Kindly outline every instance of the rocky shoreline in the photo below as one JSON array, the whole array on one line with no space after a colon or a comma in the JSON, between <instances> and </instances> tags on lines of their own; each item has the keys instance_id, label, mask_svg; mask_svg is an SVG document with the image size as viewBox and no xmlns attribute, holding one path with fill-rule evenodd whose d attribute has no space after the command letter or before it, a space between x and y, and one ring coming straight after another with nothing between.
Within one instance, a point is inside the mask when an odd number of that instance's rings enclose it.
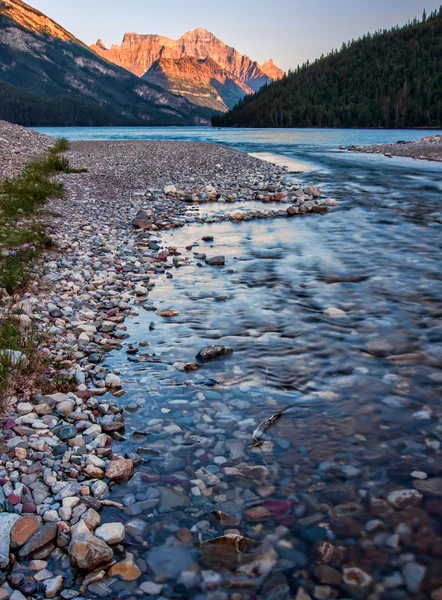
<instances>
[{"instance_id":1,"label":"rocky shoreline","mask_svg":"<svg viewBox=\"0 0 442 600\"><path fill-rule=\"evenodd\" d=\"M283 169L254 159L245 154L220 146L182 142L77 142L67 154L73 167L88 169L87 173L59 174L66 190L66 199L51 201L46 208L54 212L40 217L58 248L46 257L42 280L34 283L22 297L13 301L12 309L19 317L22 328L35 326L46 335L38 351L48 364L47 378L60 390L51 394L28 393L13 399L11 409L0 428L0 598L15 600L38 597L66 599L100 594L100 582L105 576L137 581L142 573L123 544L125 537L136 534L119 523L101 523L99 511L103 506L124 507L107 499L111 487L132 477L140 458L136 453L123 456L113 453L112 442L124 440L124 415L117 401L124 385L118 373L110 371L103 363L107 352L122 346L126 336L125 318L135 316L146 302L157 277L168 276L171 268L198 259L198 253L184 257L172 248L162 248L159 231L202 221L287 217L323 211L337 202L320 198L320 190L286 183ZM262 202L264 210L217 217L202 217L188 212L189 204L209 202L234 203L254 199ZM26 131L12 128L18 144L28 148L26 155L17 152L18 162L10 161L2 172L13 176L27 159L46 149L54 140L34 133L30 144ZM141 578L137 595L156 594L157 583ZM224 257L205 257L208 266L222 264ZM265 204L271 202L283 206L271 211L265 210Z\"/></svg>"},{"instance_id":2,"label":"rocky shoreline","mask_svg":"<svg viewBox=\"0 0 442 600\"><path fill-rule=\"evenodd\" d=\"M399 141L394 144L378 144L370 146L350 146L347 150L356 152L382 154L388 158L395 156L400 157L407 157L419 160L426 160L438 162L442 161L442 135L436 135L434 136L427 136L417 141L407 141L403 140Z\"/></svg>"}]
</instances>

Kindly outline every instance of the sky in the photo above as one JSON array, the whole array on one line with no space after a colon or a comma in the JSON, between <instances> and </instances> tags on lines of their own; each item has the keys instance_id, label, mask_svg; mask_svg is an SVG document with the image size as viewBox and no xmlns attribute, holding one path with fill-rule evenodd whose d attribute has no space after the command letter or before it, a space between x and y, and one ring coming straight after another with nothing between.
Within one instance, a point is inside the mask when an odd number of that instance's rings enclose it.
<instances>
[{"instance_id":1,"label":"sky","mask_svg":"<svg viewBox=\"0 0 442 600\"><path fill-rule=\"evenodd\" d=\"M404 24L410 19L421 18L424 8L429 12L439 7L441 0L194 0L61 0L24 0L47 15L84 42L91 45L100 37L107 46L120 43L124 32L149 33L158 34L177 39L186 31L200 27L207 29L223 41L260 63L272 58L284 70L294 68L308 59L312 60L367 32Z\"/></svg>"}]
</instances>

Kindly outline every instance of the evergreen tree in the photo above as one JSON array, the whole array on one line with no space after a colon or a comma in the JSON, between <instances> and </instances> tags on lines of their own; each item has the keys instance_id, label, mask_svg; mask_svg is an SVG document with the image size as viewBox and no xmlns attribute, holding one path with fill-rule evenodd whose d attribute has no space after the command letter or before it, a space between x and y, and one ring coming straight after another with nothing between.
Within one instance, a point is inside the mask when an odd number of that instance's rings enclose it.
<instances>
[{"instance_id":1,"label":"evergreen tree","mask_svg":"<svg viewBox=\"0 0 442 600\"><path fill-rule=\"evenodd\" d=\"M377 128L442 127L442 7L437 11L433 11L428 17L424 11L422 20L398 27L365 35L360 39L343 45L340 51L334 51L312 63L307 63L290 72L281 80L267 85L257 93L242 100L228 114L212 117L212 123L216 126L266 127L362 127Z\"/></svg>"}]
</instances>

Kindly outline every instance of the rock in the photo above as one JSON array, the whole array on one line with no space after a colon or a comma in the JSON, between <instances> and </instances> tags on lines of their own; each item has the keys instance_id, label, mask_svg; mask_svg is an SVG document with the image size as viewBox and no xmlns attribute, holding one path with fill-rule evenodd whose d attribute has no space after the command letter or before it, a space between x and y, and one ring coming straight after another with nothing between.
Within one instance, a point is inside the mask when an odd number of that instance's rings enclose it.
<instances>
[{"instance_id":1,"label":"rock","mask_svg":"<svg viewBox=\"0 0 442 600\"><path fill-rule=\"evenodd\" d=\"M71 541L68 550L74 565L83 570L92 570L101 565L108 563L113 557L113 551L106 543L99 539L91 533L84 522L82 521L72 527L71 534Z\"/></svg>"},{"instance_id":2,"label":"rock","mask_svg":"<svg viewBox=\"0 0 442 600\"><path fill-rule=\"evenodd\" d=\"M27 543L32 536L36 533L40 525L39 521L36 516L25 516L20 519L14 526L11 533L11 548L15 550L20 547Z\"/></svg>"},{"instance_id":3,"label":"rock","mask_svg":"<svg viewBox=\"0 0 442 600\"><path fill-rule=\"evenodd\" d=\"M175 309L167 309L163 310L159 310L155 313L162 317L166 318L171 317L177 316L181 313L177 310Z\"/></svg>"},{"instance_id":4,"label":"rock","mask_svg":"<svg viewBox=\"0 0 442 600\"><path fill-rule=\"evenodd\" d=\"M388 502L396 509L402 509L408 506L418 506L422 499L422 494L416 490L410 489L401 489L389 493L387 497ZM418 483L423 483L421 482L415 482Z\"/></svg>"},{"instance_id":5,"label":"rock","mask_svg":"<svg viewBox=\"0 0 442 600\"><path fill-rule=\"evenodd\" d=\"M87 527L90 531L94 531L100 524L100 515L94 508L90 508L84 512L81 516L82 521Z\"/></svg>"},{"instance_id":6,"label":"rock","mask_svg":"<svg viewBox=\"0 0 442 600\"><path fill-rule=\"evenodd\" d=\"M237 568L242 562L243 554L250 551L256 546L256 542L237 534L232 533L210 539L200 544L200 558L203 564L214 569L227 569L231 570Z\"/></svg>"},{"instance_id":7,"label":"rock","mask_svg":"<svg viewBox=\"0 0 442 600\"><path fill-rule=\"evenodd\" d=\"M331 307L324 310L324 314L325 314L332 317L343 317L347 316L345 312L345 311L342 310L334 307Z\"/></svg>"},{"instance_id":8,"label":"rock","mask_svg":"<svg viewBox=\"0 0 442 600\"><path fill-rule=\"evenodd\" d=\"M343 579L344 583L350 586L358 588L366 588L372 586L373 579L370 575L358 567L344 567L343 572Z\"/></svg>"},{"instance_id":9,"label":"rock","mask_svg":"<svg viewBox=\"0 0 442 600\"><path fill-rule=\"evenodd\" d=\"M112 389L116 389L121 388L121 379L119 376L112 373L108 373L105 379L105 384L107 388Z\"/></svg>"},{"instance_id":10,"label":"rock","mask_svg":"<svg viewBox=\"0 0 442 600\"><path fill-rule=\"evenodd\" d=\"M37 551L45 547L56 538L58 532L57 525L53 523L47 523L39 528L38 530L20 550L19 549L18 555L20 559L26 559Z\"/></svg>"},{"instance_id":11,"label":"rock","mask_svg":"<svg viewBox=\"0 0 442 600\"><path fill-rule=\"evenodd\" d=\"M124 540L125 534L125 529L123 523L106 523L99 527L95 532L96 537L97 537L106 543L111 545L120 543Z\"/></svg>"},{"instance_id":12,"label":"rock","mask_svg":"<svg viewBox=\"0 0 442 600\"><path fill-rule=\"evenodd\" d=\"M28 367L30 363L28 359L25 354L19 351L15 351L10 349L4 349L1 353L5 359L7 359L10 365L15 367L18 366L22 368Z\"/></svg>"},{"instance_id":13,"label":"rock","mask_svg":"<svg viewBox=\"0 0 442 600\"><path fill-rule=\"evenodd\" d=\"M145 210L142 209L137 212L132 222L133 227L137 229L151 229L151 223L152 215Z\"/></svg>"},{"instance_id":14,"label":"rock","mask_svg":"<svg viewBox=\"0 0 442 600\"><path fill-rule=\"evenodd\" d=\"M109 463L105 473L106 477L114 481L119 481L130 478L134 472L134 465L131 459L114 459Z\"/></svg>"},{"instance_id":15,"label":"rock","mask_svg":"<svg viewBox=\"0 0 442 600\"><path fill-rule=\"evenodd\" d=\"M415 562L408 562L404 567L402 571L407 588L411 594L418 594L419 592L427 570L425 566Z\"/></svg>"},{"instance_id":16,"label":"rock","mask_svg":"<svg viewBox=\"0 0 442 600\"><path fill-rule=\"evenodd\" d=\"M16 409L19 415L24 415L28 414L34 411L34 406L31 404L26 402L21 403L17 404Z\"/></svg>"},{"instance_id":17,"label":"rock","mask_svg":"<svg viewBox=\"0 0 442 600\"><path fill-rule=\"evenodd\" d=\"M220 255L221 256L215 256L210 258L206 258L206 263L210 266L221 266L225 265L225 257Z\"/></svg>"},{"instance_id":18,"label":"rock","mask_svg":"<svg viewBox=\"0 0 442 600\"><path fill-rule=\"evenodd\" d=\"M235 477L249 481L259 484L264 484L269 474L269 470L264 466L257 465L255 466L249 466L227 467L222 468L223 472L226 476Z\"/></svg>"},{"instance_id":19,"label":"rock","mask_svg":"<svg viewBox=\"0 0 442 600\"><path fill-rule=\"evenodd\" d=\"M173 546L164 545L150 549L147 553L146 560L147 564L157 577L163 577L167 579L176 579L180 573L189 569L196 558L195 552L187 547Z\"/></svg>"},{"instance_id":20,"label":"rock","mask_svg":"<svg viewBox=\"0 0 442 600\"><path fill-rule=\"evenodd\" d=\"M43 583L44 592L45 594L45 598L50 599L55 598L59 593L63 587L63 576L58 576L53 578L45 580Z\"/></svg>"},{"instance_id":21,"label":"rock","mask_svg":"<svg viewBox=\"0 0 442 600\"><path fill-rule=\"evenodd\" d=\"M190 501L188 496L178 491L168 487L162 487L160 486L157 488L160 493L160 505L163 509L165 507L170 509L174 508L190 506Z\"/></svg>"},{"instance_id":22,"label":"rock","mask_svg":"<svg viewBox=\"0 0 442 600\"><path fill-rule=\"evenodd\" d=\"M154 596L159 595L160 595L163 588L163 586L158 584L156 584L153 582L144 582L140 585L140 589L143 593Z\"/></svg>"},{"instance_id":23,"label":"rock","mask_svg":"<svg viewBox=\"0 0 442 600\"><path fill-rule=\"evenodd\" d=\"M267 510L264 506L256 506L245 511L245 516L246 520L251 522L262 521L266 520L272 517L272 513Z\"/></svg>"},{"instance_id":24,"label":"rock","mask_svg":"<svg viewBox=\"0 0 442 600\"><path fill-rule=\"evenodd\" d=\"M146 521L139 519L133 519L125 524L125 528L126 532L130 535L134 537L144 537L145 534L148 527Z\"/></svg>"},{"instance_id":25,"label":"rock","mask_svg":"<svg viewBox=\"0 0 442 600\"><path fill-rule=\"evenodd\" d=\"M431 478L424 480L417 480L413 482L413 487L424 495L432 497L442 497L442 477L440 478Z\"/></svg>"},{"instance_id":26,"label":"rock","mask_svg":"<svg viewBox=\"0 0 442 600\"><path fill-rule=\"evenodd\" d=\"M9 562L9 554L10 546L11 532L16 523L20 520L20 515L14 514L4 513L0 515L0 568L4 569L8 566Z\"/></svg>"},{"instance_id":27,"label":"rock","mask_svg":"<svg viewBox=\"0 0 442 600\"><path fill-rule=\"evenodd\" d=\"M18 590L15 590L10 597L9 600L27 600L25 596ZM9 597L9 594L8 595Z\"/></svg>"},{"instance_id":28,"label":"rock","mask_svg":"<svg viewBox=\"0 0 442 600\"><path fill-rule=\"evenodd\" d=\"M55 436L64 441L71 439L76 437L78 432L75 426L70 424L66 424L61 426L54 429L53 432Z\"/></svg>"},{"instance_id":29,"label":"rock","mask_svg":"<svg viewBox=\"0 0 442 600\"><path fill-rule=\"evenodd\" d=\"M203 362L205 362L227 355L232 353L234 351L230 348L225 346L217 345L212 346L207 346L202 348L196 356L197 359Z\"/></svg>"},{"instance_id":30,"label":"rock","mask_svg":"<svg viewBox=\"0 0 442 600\"><path fill-rule=\"evenodd\" d=\"M126 560L121 562L114 565L109 569L108 574L111 577L117 577L125 581L134 581L138 579L141 575L141 570L134 564L132 555L128 553Z\"/></svg>"},{"instance_id":31,"label":"rock","mask_svg":"<svg viewBox=\"0 0 442 600\"><path fill-rule=\"evenodd\" d=\"M105 482L99 480L97 481L96 481L92 484L91 489L93 495L96 499L100 500L107 496L109 492L109 491L108 487Z\"/></svg>"},{"instance_id":32,"label":"rock","mask_svg":"<svg viewBox=\"0 0 442 600\"><path fill-rule=\"evenodd\" d=\"M327 565L321 565L316 567L314 571L315 576L322 584L336 586L340 584L342 578L341 574L338 570L331 567Z\"/></svg>"}]
</instances>

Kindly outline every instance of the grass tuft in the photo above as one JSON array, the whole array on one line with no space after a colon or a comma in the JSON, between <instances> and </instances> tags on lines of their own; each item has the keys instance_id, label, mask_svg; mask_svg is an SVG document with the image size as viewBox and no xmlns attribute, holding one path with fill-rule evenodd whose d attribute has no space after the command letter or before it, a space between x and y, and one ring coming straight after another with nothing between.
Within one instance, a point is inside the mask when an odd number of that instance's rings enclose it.
<instances>
[{"instance_id":1,"label":"grass tuft","mask_svg":"<svg viewBox=\"0 0 442 600\"><path fill-rule=\"evenodd\" d=\"M70 149L70 145L69 141L65 138L61 138L56 141L56 142L52 148L51 148L50 152L57 154L68 151Z\"/></svg>"},{"instance_id":2,"label":"grass tuft","mask_svg":"<svg viewBox=\"0 0 442 600\"><path fill-rule=\"evenodd\" d=\"M32 161L16 178L0 181L0 293L12 295L24 288L37 273L38 255L44 250L53 246L53 241L45 232L44 228L31 217L48 199L56 197L61 198L65 195L62 183L52 180L53 175L60 173L84 172L82 169L71 169L68 159L59 155L69 149L69 141L60 138L42 158ZM18 315L11 314L6 300L0 314L0 413L4 409L9 386L22 391L37 374L43 363L38 354L38 348L41 343L42 335L34 324L23 323ZM20 352L26 359L16 360Z\"/></svg>"}]
</instances>

